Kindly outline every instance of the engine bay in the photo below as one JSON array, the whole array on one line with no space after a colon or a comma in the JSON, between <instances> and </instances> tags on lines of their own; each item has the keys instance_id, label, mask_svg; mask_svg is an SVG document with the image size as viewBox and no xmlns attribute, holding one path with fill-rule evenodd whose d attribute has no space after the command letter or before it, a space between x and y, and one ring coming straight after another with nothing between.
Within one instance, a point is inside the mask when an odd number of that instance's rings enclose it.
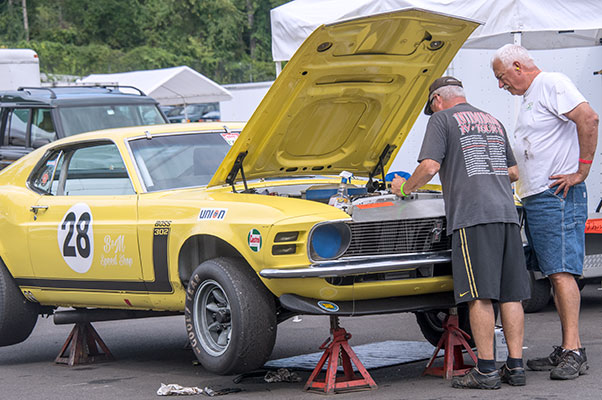
<instances>
[{"instance_id":1,"label":"engine bay","mask_svg":"<svg viewBox=\"0 0 602 400\"><path fill-rule=\"evenodd\" d=\"M347 183L346 189L348 201L344 207L338 207L351 216L355 222L367 221L401 219L431 218L445 216L442 193L438 191L424 190L416 191L405 197L400 197L391 193L390 190L377 190L371 193L367 191L366 187ZM257 194L296 198L328 204L332 197L337 195L341 185L337 184L291 184L279 186L270 186L257 190Z\"/></svg>"}]
</instances>

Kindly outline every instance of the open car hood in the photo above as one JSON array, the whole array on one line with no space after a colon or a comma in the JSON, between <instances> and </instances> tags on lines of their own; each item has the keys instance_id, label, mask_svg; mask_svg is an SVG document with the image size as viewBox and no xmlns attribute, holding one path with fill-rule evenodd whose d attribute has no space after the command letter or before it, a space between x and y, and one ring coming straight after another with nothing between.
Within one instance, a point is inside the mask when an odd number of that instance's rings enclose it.
<instances>
[{"instance_id":1,"label":"open car hood","mask_svg":"<svg viewBox=\"0 0 602 400\"><path fill-rule=\"evenodd\" d=\"M335 175L345 170L362 177L378 176L388 168L427 100L429 86L433 80L441 76L461 46L479 23L464 19L417 9L407 9L320 26L310 35L287 64L256 110L211 180L209 186L231 184L242 179L242 172L247 179L319 174L324 175Z\"/></svg>"}]
</instances>

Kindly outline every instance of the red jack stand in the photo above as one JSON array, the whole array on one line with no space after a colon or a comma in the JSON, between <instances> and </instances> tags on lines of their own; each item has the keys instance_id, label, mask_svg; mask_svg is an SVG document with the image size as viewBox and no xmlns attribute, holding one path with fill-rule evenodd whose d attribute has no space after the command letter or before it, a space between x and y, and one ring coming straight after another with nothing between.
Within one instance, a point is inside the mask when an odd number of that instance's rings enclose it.
<instances>
[{"instance_id":1,"label":"red jack stand","mask_svg":"<svg viewBox=\"0 0 602 400\"><path fill-rule=\"evenodd\" d=\"M352 336L339 326L339 320L337 316L330 316L331 332L331 336L319 347L325 351L305 385L304 390L315 390L328 394L333 394L337 392L368 389L375 389L378 387L347 342ZM328 359L328 365L324 381L316 379ZM344 376L337 380L337 370L341 360L344 372ZM356 378L351 362L353 362L363 378Z\"/></svg>"},{"instance_id":2,"label":"red jack stand","mask_svg":"<svg viewBox=\"0 0 602 400\"><path fill-rule=\"evenodd\" d=\"M88 364L100 361L111 361L115 359L96 331L89 322L77 322L68 337L55 360L55 363L64 364L71 366L82 364ZM98 344L105 353L100 353L96 344ZM70 345L70 349L67 354Z\"/></svg>"},{"instance_id":3,"label":"red jack stand","mask_svg":"<svg viewBox=\"0 0 602 400\"><path fill-rule=\"evenodd\" d=\"M442 376L446 379L450 379L454 376L463 375L475 366L465 364L462 352L463 348L467 350L473 361L476 365L477 359L467 341L471 337L459 328L457 310L454 306L450 311L443 323L444 332L438 343L438 344L422 375L427 375ZM432 365L439 352L443 347L444 351L444 363L443 367L433 367Z\"/></svg>"}]
</instances>

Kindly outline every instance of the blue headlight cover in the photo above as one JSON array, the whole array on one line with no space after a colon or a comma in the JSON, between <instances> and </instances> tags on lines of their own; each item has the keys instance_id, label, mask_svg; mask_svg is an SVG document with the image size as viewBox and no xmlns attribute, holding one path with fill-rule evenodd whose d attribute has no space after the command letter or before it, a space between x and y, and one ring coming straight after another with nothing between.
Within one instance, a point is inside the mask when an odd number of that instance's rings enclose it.
<instances>
[{"instance_id":1,"label":"blue headlight cover","mask_svg":"<svg viewBox=\"0 0 602 400\"><path fill-rule=\"evenodd\" d=\"M312 234L311 243L312 252L315 257L319 259L331 259L340 256L347 248L350 242L350 232L348 227L342 223L338 223L336 224L324 224L315 228Z\"/></svg>"}]
</instances>

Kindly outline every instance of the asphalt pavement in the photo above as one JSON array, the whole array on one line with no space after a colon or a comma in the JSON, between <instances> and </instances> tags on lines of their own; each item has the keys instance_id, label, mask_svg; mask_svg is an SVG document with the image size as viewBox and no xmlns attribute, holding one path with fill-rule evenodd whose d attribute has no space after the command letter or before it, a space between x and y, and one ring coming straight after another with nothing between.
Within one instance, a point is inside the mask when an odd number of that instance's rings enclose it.
<instances>
[{"instance_id":1,"label":"asphalt pavement","mask_svg":"<svg viewBox=\"0 0 602 400\"><path fill-rule=\"evenodd\" d=\"M116 361L71 367L53 363L70 330L70 326L54 325L51 319L40 319L30 338L21 344L0 349L0 399L60 400L141 399L159 398L156 393L162 383L175 383L185 386L209 387L214 389L237 388L242 392L224 395L223 400L248 399L306 399L321 398L319 394L304 392L303 387L310 371L297 371L303 381L294 383L265 383L262 376L248 377L235 384L232 376L218 376L207 372L195 363L192 351L186 348L186 338L183 317L169 317L94 323L95 327L115 357ZM376 390L337 394L332 397L348 399L458 399L462 398L513 399L600 399L602 390L602 291L597 290L601 285L587 285L582 293L581 332L582 343L586 347L590 367L589 374L572 381L551 381L546 372L527 372L527 385L523 387L512 387L505 385L498 391L463 390L450 388L450 382L438 377L421 376L427 361L420 361L369 370L371 375L378 385ZM350 341L351 346L390 340L424 341L412 313L341 319L341 325L353 336ZM276 359L315 352L329 334L329 318L304 316L299 322L289 320L279 325L277 342L271 358ZM549 304L544 311L526 316L525 358L536 357L550 353L553 346L560 343L560 328L553 304ZM188 398L201 398L202 394Z\"/></svg>"}]
</instances>

